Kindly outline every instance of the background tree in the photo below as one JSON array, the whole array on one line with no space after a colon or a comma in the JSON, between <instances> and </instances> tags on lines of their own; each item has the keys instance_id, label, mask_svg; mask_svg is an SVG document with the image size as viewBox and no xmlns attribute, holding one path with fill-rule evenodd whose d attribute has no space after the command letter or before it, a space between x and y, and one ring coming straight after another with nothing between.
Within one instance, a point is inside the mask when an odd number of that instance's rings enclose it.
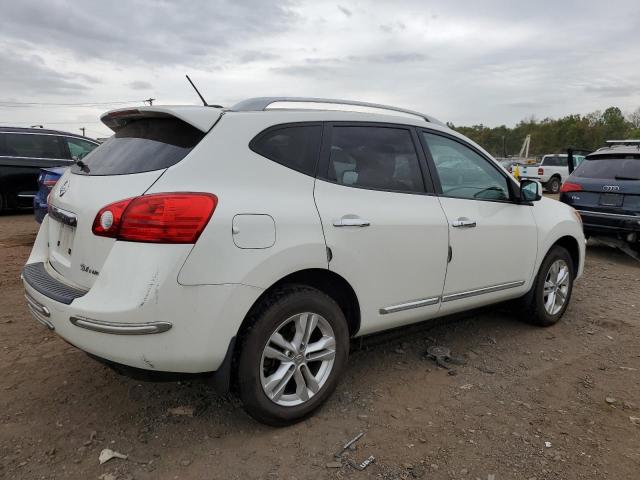
<instances>
[{"instance_id":1,"label":"background tree","mask_svg":"<svg viewBox=\"0 0 640 480\"><path fill-rule=\"evenodd\" d=\"M575 114L556 119L546 118L540 121L532 117L526 118L511 128L504 125L492 128L481 124L470 126L455 126L449 123L450 127L470 138L497 157L518 155L523 141L527 134L531 135L530 157L553 153L564 153L568 147L581 148L594 150L604 145L606 140L635 138L640 140L640 107L625 117L619 107L609 107L604 112L597 111L584 115Z\"/></svg>"}]
</instances>

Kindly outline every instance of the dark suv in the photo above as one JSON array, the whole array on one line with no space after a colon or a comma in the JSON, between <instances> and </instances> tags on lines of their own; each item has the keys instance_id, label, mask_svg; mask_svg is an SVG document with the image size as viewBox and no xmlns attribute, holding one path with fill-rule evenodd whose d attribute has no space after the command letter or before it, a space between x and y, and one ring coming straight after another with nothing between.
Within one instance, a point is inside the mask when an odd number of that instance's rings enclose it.
<instances>
[{"instance_id":1,"label":"dark suv","mask_svg":"<svg viewBox=\"0 0 640 480\"><path fill-rule=\"evenodd\" d=\"M636 250L640 249L640 140L627 140L625 141L609 141L607 146L588 155L585 159L567 179L561 188L560 201L568 204L578 210L582 217L586 235L613 237L630 243Z\"/></svg>"},{"instance_id":2,"label":"dark suv","mask_svg":"<svg viewBox=\"0 0 640 480\"><path fill-rule=\"evenodd\" d=\"M38 188L38 178L41 168L72 165L75 160L80 159L99 144L95 140L65 132L43 129L0 127L0 211L7 208L31 207Z\"/></svg>"}]
</instances>

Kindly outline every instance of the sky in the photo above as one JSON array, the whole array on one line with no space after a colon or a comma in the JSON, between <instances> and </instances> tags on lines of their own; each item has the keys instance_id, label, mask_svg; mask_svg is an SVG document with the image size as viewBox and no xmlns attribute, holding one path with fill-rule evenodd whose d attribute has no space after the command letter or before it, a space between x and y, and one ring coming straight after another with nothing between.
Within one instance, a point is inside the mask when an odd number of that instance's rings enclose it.
<instances>
[{"instance_id":1,"label":"sky","mask_svg":"<svg viewBox=\"0 0 640 480\"><path fill-rule=\"evenodd\" d=\"M188 72L208 102L230 106L245 98L260 96L305 96L352 99L393 105L420 111L456 125L512 125L531 116L540 119L618 107L628 113L640 107L640 0L581 1L413 0L375 1L296 1L136 0L109 2L102 0L0 0L0 125L41 126L75 132L84 126L89 137L107 136L111 132L98 121L101 113L113 108L143 104L142 99L155 98L154 104L196 104L200 101L183 76Z\"/></svg>"}]
</instances>

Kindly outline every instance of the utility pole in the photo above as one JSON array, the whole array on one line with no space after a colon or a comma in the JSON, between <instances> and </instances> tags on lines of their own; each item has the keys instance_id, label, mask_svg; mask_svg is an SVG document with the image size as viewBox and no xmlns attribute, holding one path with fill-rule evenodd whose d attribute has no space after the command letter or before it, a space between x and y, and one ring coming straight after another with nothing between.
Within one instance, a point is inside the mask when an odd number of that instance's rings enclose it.
<instances>
[{"instance_id":1,"label":"utility pole","mask_svg":"<svg viewBox=\"0 0 640 480\"><path fill-rule=\"evenodd\" d=\"M150 98L145 100L144 101L144 102L148 102L150 107L151 106L153 105L153 101L155 101L155 98Z\"/></svg>"},{"instance_id":2,"label":"utility pole","mask_svg":"<svg viewBox=\"0 0 640 480\"><path fill-rule=\"evenodd\" d=\"M82 127L78 129L82 131L82 136L85 136L85 127Z\"/></svg>"}]
</instances>

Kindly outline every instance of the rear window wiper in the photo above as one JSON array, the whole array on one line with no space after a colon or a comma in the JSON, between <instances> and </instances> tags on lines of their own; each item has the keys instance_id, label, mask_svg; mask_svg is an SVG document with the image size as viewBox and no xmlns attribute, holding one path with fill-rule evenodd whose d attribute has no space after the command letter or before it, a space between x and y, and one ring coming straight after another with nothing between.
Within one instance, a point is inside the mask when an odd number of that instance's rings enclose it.
<instances>
[{"instance_id":1,"label":"rear window wiper","mask_svg":"<svg viewBox=\"0 0 640 480\"><path fill-rule=\"evenodd\" d=\"M640 180L640 177L633 177L617 175L614 178L617 180Z\"/></svg>"},{"instance_id":2,"label":"rear window wiper","mask_svg":"<svg viewBox=\"0 0 640 480\"><path fill-rule=\"evenodd\" d=\"M89 174L90 170L87 164L81 159L77 159L75 160L74 161L75 165L77 165L80 169L82 171Z\"/></svg>"}]
</instances>

